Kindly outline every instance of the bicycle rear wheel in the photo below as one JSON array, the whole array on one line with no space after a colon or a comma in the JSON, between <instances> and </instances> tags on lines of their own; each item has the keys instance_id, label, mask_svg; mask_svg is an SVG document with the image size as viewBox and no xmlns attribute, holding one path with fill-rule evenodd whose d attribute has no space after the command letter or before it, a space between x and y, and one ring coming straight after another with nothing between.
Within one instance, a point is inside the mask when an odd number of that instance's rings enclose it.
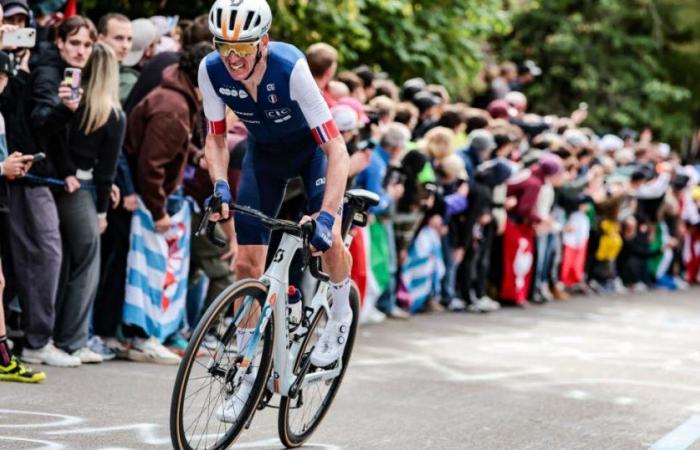
<instances>
[{"instance_id":1,"label":"bicycle rear wheel","mask_svg":"<svg viewBox=\"0 0 700 450\"><path fill-rule=\"evenodd\" d=\"M237 371L248 369L241 367L243 357L237 341L235 319L245 304L250 303L250 309L261 310L266 301L267 287L256 280L243 280L236 283L222 293L207 310L195 330L179 367L172 396L170 420L171 441L175 449L225 449L238 437L249 418L257 406L271 370L274 326L272 315L256 346L254 356L249 366L258 371L248 398L240 412L234 412L235 423L223 423L216 418L216 411L223 406L227 398L237 394L240 387L232 385ZM234 304L238 298L244 301L234 312ZM204 357L198 359L197 355L203 353Z\"/></svg>"},{"instance_id":2,"label":"bicycle rear wheel","mask_svg":"<svg viewBox=\"0 0 700 450\"><path fill-rule=\"evenodd\" d=\"M337 377L326 382L315 383L301 390L294 399L285 396L281 397L278 421L278 432L281 442L288 448L299 447L307 441L322 421L329 409L340 387L352 353L357 329L359 313L359 292L353 283L349 298L351 307L353 311L353 319L342 358L342 369ZM305 338L295 364L295 373L298 373L304 360L310 357L311 351L318 340L325 326L327 319L325 310L321 310L314 319ZM308 373L310 374L319 369L312 366Z\"/></svg>"}]
</instances>

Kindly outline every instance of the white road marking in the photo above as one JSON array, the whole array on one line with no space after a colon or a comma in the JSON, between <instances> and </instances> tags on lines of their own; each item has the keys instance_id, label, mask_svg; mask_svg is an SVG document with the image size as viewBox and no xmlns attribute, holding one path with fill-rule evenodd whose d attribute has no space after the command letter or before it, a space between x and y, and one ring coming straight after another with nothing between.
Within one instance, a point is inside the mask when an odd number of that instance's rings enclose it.
<instances>
[{"instance_id":1,"label":"white road marking","mask_svg":"<svg viewBox=\"0 0 700 450\"><path fill-rule=\"evenodd\" d=\"M683 450L689 447L700 438L700 416L694 414L682 424L665 436L651 446L648 450Z\"/></svg>"},{"instance_id":2,"label":"white road marking","mask_svg":"<svg viewBox=\"0 0 700 450\"><path fill-rule=\"evenodd\" d=\"M37 412L20 410L0 409L0 418L5 414L12 416L24 415L46 417L57 418L61 420L45 423L8 424L4 423L0 423L0 428L37 428L64 427L73 426L82 423L85 419L78 417L66 415L41 412ZM3 419L4 422L7 419Z\"/></svg>"},{"instance_id":3,"label":"white road marking","mask_svg":"<svg viewBox=\"0 0 700 450\"><path fill-rule=\"evenodd\" d=\"M272 446L280 446L280 441L276 438L269 438L271 439L260 440L252 442L244 443L238 443L234 446L237 448L264 448ZM335 445L323 444L308 443L303 446L305 450L311 449L326 450L342 450L342 448Z\"/></svg>"},{"instance_id":4,"label":"white road marking","mask_svg":"<svg viewBox=\"0 0 700 450\"><path fill-rule=\"evenodd\" d=\"M17 437L5 436L0 436L0 441L4 441L30 443L39 444L42 446L36 447L31 450L62 450L67 448L66 446L53 442L35 439L30 439Z\"/></svg>"},{"instance_id":5,"label":"white road marking","mask_svg":"<svg viewBox=\"0 0 700 450\"><path fill-rule=\"evenodd\" d=\"M585 400L590 398L593 396L589 393L584 391L578 390L573 390L566 393L565 392L565 397L571 399L581 400Z\"/></svg>"},{"instance_id":6,"label":"white road marking","mask_svg":"<svg viewBox=\"0 0 700 450\"><path fill-rule=\"evenodd\" d=\"M633 404L637 403L637 400L632 398L626 397L618 397L613 400L613 403L617 405L624 406Z\"/></svg>"},{"instance_id":7,"label":"white road marking","mask_svg":"<svg viewBox=\"0 0 700 450\"><path fill-rule=\"evenodd\" d=\"M171 443L170 437L163 438L158 436L156 431L160 426L148 423L126 424L125 425L102 427L90 427L78 428L66 430L48 431L44 433L48 435L99 434L128 431L136 431L140 438L140 442L149 445L166 445Z\"/></svg>"}]
</instances>

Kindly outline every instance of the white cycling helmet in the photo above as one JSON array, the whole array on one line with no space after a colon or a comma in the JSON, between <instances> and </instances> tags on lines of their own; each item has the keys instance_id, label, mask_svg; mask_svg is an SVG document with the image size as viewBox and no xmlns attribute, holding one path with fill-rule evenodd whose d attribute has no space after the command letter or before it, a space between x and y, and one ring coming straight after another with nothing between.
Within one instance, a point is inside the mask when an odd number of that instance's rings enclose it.
<instances>
[{"instance_id":1,"label":"white cycling helmet","mask_svg":"<svg viewBox=\"0 0 700 450\"><path fill-rule=\"evenodd\" d=\"M244 42L257 41L268 32L272 21L272 13L266 0L216 0L209 13L209 29L216 39L234 42Z\"/></svg>"}]
</instances>

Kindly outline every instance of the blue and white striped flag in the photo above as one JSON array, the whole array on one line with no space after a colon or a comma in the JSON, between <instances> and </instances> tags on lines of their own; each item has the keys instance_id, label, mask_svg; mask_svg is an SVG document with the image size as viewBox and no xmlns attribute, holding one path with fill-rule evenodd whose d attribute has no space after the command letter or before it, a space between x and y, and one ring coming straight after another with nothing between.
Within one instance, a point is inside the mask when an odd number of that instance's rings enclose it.
<instances>
[{"instance_id":1,"label":"blue and white striped flag","mask_svg":"<svg viewBox=\"0 0 700 450\"><path fill-rule=\"evenodd\" d=\"M420 231L408 250L408 255L401 268L401 277L410 297L410 313L417 313L429 299L439 293L441 281L446 270L443 258L441 238L438 232L429 226L424 226Z\"/></svg>"},{"instance_id":2,"label":"blue and white striped flag","mask_svg":"<svg viewBox=\"0 0 700 450\"><path fill-rule=\"evenodd\" d=\"M184 318L188 279L190 252L191 216L190 202L184 201L180 211L171 217L172 227L165 233L157 232L151 215L140 200L139 208L133 215L131 224L130 249L128 256L125 304L123 314L124 323L141 327L150 336L158 338L161 342L180 329Z\"/></svg>"}]
</instances>

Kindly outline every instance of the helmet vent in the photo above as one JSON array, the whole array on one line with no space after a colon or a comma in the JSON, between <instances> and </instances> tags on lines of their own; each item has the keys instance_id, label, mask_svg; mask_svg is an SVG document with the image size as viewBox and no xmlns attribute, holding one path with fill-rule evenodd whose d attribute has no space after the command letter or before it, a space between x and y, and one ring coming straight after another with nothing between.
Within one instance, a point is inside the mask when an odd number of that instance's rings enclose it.
<instances>
[{"instance_id":1,"label":"helmet vent","mask_svg":"<svg viewBox=\"0 0 700 450\"><path fill-rule=\"evenodd\" d=\"M255 12L253 11L249 11L247 15L245 23L243 27L243 30L247 30L249 29L254 17L255 17Z\"/></svg>"},{"instance_id":2,"label":"helmet vent","mask_svg":"<svg viewBox=\"0 0 700 450\"><path fill-rule=\"evenodd\" d=\"M261 24L262 18L262 16L258 16L256 21L255 22L254 26L257 27Z\"/></svg>"},{"instance_id":3,"label":"helmet vent","mask_svg":"<svg viewBox=\"0 0 700 450\"><path fill-rule=\"evenodd\" d=\"M232 10L230 15L228 28L229 30L233 30L235 27L236 20L238 12L238 10Z\"/></svg>"},{"instance_id":4,"label":"helmet vent","mask_svg":"<svg viewBox=\"0 0 700 450\"><path fill-rule=\"evenodd\" d=\"M219 9L216 9L216 18L215 23L218 25L216 26L221 26L222 16L222 12L223 12L221 8L217 8Z\"/></svg>"}]
</instances>

